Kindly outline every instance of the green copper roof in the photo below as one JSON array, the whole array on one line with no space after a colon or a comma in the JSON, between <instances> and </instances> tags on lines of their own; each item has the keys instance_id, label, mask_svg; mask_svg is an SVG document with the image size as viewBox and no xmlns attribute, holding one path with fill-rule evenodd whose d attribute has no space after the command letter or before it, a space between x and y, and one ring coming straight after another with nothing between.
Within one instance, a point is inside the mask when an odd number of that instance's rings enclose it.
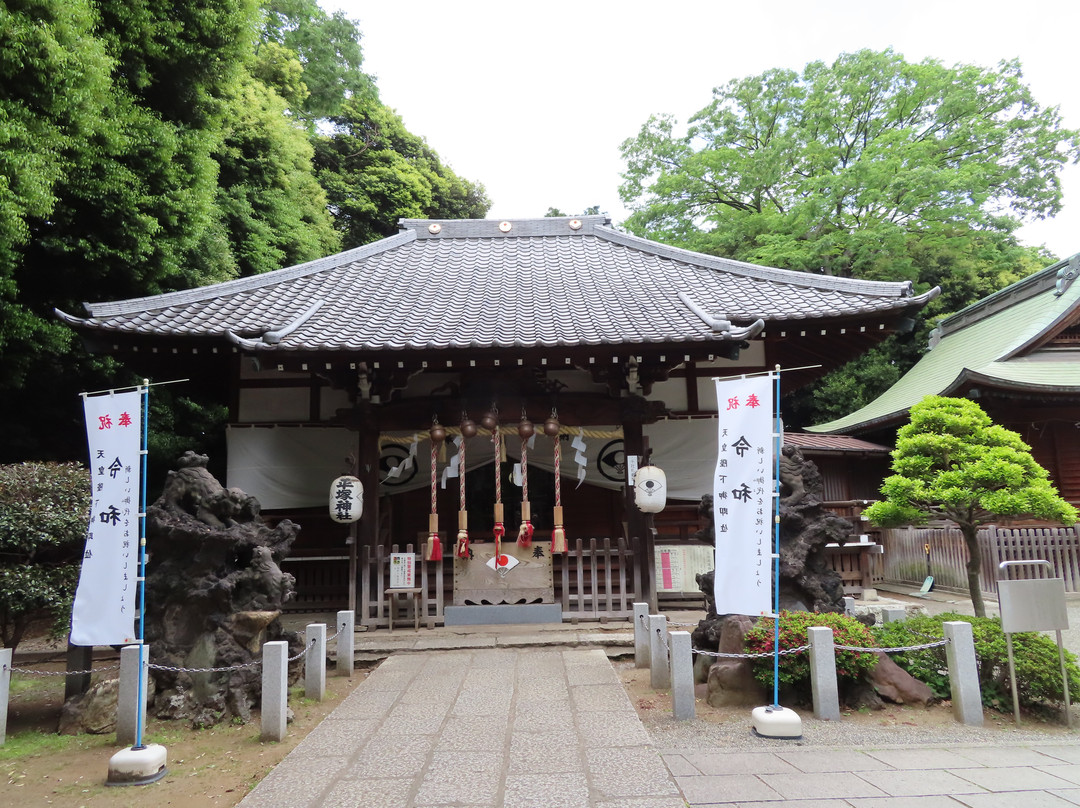
<instances>
[{"instance_id":1,"label":"green copper roof","mask_svg":"<svg viewBox=\"0 0 1080 808\"><path fill-rule=\"evenodd\" d=\"M902 417L911 406L930 394L949 395L969 380L1000 387L1033 389L1047 392L1080 391L1080 350L1059 349L1031 350L1044 337L1066 324L1080 306L1080 284L1072 282L1080 272L1080 254L1023 279L944 320L932 336L932 347L907 374L876 400L840 419L806 428L810 432L853 432L876 423L885 423Z\"/></svg>"}]
</instances>

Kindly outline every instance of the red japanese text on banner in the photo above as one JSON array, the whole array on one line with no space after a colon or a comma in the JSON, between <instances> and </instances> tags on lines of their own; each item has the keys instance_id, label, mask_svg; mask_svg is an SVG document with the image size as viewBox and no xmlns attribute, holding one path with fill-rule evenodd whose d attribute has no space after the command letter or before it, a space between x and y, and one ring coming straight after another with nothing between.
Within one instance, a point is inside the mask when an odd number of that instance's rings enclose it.
<instances>
[{"instance_id":1,"label":"red japanese text on banner","mask_svg":"<svg viewBox=\"0 0 1080 808\"><path fill-rule=\"evenodd\" d=\"M71 644L81 646L128 644L135 641L134 620L136 615L139 560L139 530L141 422L141 392L132 392L83 397L88 439L92 490L91 510L83 559L72 612Z\"/></svg>"},{"instance_id":2,"label":"red japanese text on banner","mask_svg":"<svg viewBox=\"0 0 1080 808\"><path fill-rule=\"evenodd\" d=\"M714 590L717 614L768 615L772 610L772 524L775 451L773 405L774 379L771 375L716 381L718 408L718 452L713 484L713 510L715 534L715 571Z\"/></svg>"}]
</instances>

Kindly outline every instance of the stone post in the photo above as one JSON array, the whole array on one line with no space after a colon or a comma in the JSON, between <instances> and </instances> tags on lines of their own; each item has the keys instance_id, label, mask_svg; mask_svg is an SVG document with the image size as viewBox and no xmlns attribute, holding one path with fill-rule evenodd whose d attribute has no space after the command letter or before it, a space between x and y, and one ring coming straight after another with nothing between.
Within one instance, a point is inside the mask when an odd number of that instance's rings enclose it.
<instances>
[{"instance_id":1,"label":"stone post","mask_svg":"<svg viewBox=\"0 0 1080 808\"><path fill-rule=\"evenodd\" d=\"M855 598L851 596L844 596L842 600L844 604L844 614L848 616L855 616Z\"/></svg>"},{"instance_id":2,"label":"stone post","mask_svg":"<svg viewBox=\"0 0 1080 808\"><path fill-rule=\"evenodd\" d=\"M261 714L261 741L280 741L285 737L287 721L288 667L288 641L274 641L263 644Z\"/></svg>"},{"instance_id":3,"label":"stone post","mask_svg":"<svg viewBox=\"0 0 1080 808\"><path fill-rule=\"evenodd\" d=\"M944 634L947 640L946 651L954 716L957 720L966 725L983 726L983 712L971 623L963 621L950 621L943 624Z\"/></svg>"},{"instance_id":4,"label":"stone post","mask_svg":"<svg viewBox=\"0 0 1080 808\"><path fill-rule=\"evenodd\" d=\"M307 652L304 659L305 663L305 697L321 702L325 697L326 681L326 624L308 624L305 631L305 641L307 645Z\"/></svg>"},{"instance_id":5,"label":"stone post","mask_svg":"<svg viewBox=\"0 0 1080 808\"><path fill-rule=\"evenodd\" d=\"M336 671L339 676L352 677L354 666L355 638L355 612L351 610L337 612L337 621L338 631L336 643Z\"/></svg>"},{"instance_id":6,"label":"stone post","mask_svg":"<svg viewBox=\"0 0 1080 808\"><path fill-rule=\"evenodd\" d=\"M668 636L666 616L653 614L649 616L650 650L650 670L651 674L650 683L653 690L667 690L670 686L670 670L667 643Z\"/></svg>"},{"instance_id":7,"label":"stone post","mask_svg":"<svg viewBox=\"0 0 1080 808\"><path fill-rule=\"evenodd\" d=\"M139 658L140 645L129 645L121 648L120 671L118 693L116 739L118 744L130 746L134 744L137 738L137 730L139 718L139 687L141 682L143 698L147 698L148 668L145 659L140 671Z\"/></svg>"},{"instance_id":8,"label":"stone post","mask_svg":"<svg viewBox=\"0 0 1080 808\"><path fill-rule=\"evenodd\" d=\"M635 652L635 668L649 667L650 651L648 603L633 603L634 642Z\"/></svg>"},{"instance_id":9,"label":"stone post","mask_svg":"<svg viewBox=\"0 0 1080 808\"><path fill-rule=\"evenodd\" d=\"M840 717L833 631L827 627L809 627L808 634L810 649L811 685L814 710L814 715L818 720L837 721Z\"/></svg>"},{"instance_id":10,"label":"stone post","mask_svg":"<svg viewBox=\"0 0 1080 808\"><path fill-rule=\"evenodd\" d=\"M0 652L0 747L5 743L8 713L8 705L10 693L10 680L13 652L11 648L2 648Z\"/></svg>"},{"instance_id":11,"label":"stone post","mask_svg":"<svg viewBox=\"0 0 1080 808\"><path fill-rule=\"evenodd\" d=\"M905 620L907 616L907 612L905 608L899 607L890 607L881 609L882 618L882 622L885 623L899 622Z\"/></svg>"},{"instance_id":12,"label":"stone post","mask_svg":"<svg viewBox=\"0 0 1080 808\"><path fill-rule=\"evenodd\" d=\"M670 634L671 652L671 682L674 719L678 721L693 719L695 715L695 687L693 666L691 636L688 631L675 631Z\"/></svg>"}]
</instances>

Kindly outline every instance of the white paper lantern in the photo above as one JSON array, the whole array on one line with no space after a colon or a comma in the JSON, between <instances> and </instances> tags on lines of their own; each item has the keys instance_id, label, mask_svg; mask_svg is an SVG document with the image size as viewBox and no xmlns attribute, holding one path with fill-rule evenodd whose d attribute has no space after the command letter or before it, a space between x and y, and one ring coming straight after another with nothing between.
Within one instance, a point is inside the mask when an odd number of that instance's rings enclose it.
<instances>
[{"instance_id":1,"label":"white paper lantern","mask_svg":"<svg viewBox=\"0 0 1080 808\"><path fill-rule=\"evenodd\" d=\"M358 521L361 517L363 509L363 485L358 478L351 476L343 476L334 480L331 486L330 493L329 509L332 520L339 523L350 523Z\"/></svg>"},{"instance_id":2,"label":"white paper lantern","mask_svg":"<svg viewBox=\"0 0 1080 808\"><path fill-rule=\"evenodd\" d=\"M655 466L645 466L638 469L634 477L635 501L639 510L646 513L657 513L663 510L666 504L666 475L661 469Z\"/></svg>"}]
</instances>

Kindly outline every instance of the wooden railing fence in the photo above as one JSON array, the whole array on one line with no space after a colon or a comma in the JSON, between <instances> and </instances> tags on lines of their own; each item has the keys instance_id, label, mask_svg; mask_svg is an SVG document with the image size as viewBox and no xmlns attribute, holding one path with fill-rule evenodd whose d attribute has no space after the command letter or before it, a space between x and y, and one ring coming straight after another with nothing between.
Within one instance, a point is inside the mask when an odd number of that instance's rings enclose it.
<instances>
[{"instance_id":1,"label":"wooden railing fence","mask_svg":"<svg viewBox=\"0 0 1080 808\"><path fill-rule=\"evenodd\" d=\"M1024 565L1012 569L1011 577L1060 577L1064 580L1066 592L1080 592L1080 538L1077 527L1023 527L1007 528L989 526L980 530L977 537L982 561L980 575L981 590L987 594L996 596L1000 562L1047 560L1053 569L1040 565ZM928 574L934 576L936 586L967 592L967 552L960 530L954 527L909 527L882 531L882 540L885 550L883 558L885 580L895 583L919 585Z\"/></svg>"},{"instance_id":2,"label":"wooden railing fence","mask_svg":"<svg viewBox=\"0 0 1080 808\"><path fill-rule=\"evenodd\" d=\"M624 539L593 538L572 540L568 554L555 556L553 560L553 580L556 602L561 603L564 621L621 619L631 617L636 594L640 587L633 553ZM348 579L348 556L326 556L286 558L285 570L296 577L296 597L286 605L290 611L329 611L347 607ZM420 551L412 543L402 547L361 547L358 556L357 623L372 628L389 626L389 608L398 608L394 621L403 623L411 614L411 601L389 601L384 592L390 586L390 553ZM416 585L423 590L420 599L421 622L429 626L444 624L444 605L453 601L453 557L446 557L441 562L416 560Z\"/></svg>"},{"instance_id":3,"label":"wooden railing fence","mask_svg":"<svg viewBox=\"0 0 1080 808\"><path fill-rule=\"evenodd\" d=\"M614 542L609 538L589 538L587 548L581 538L572 542L568 553L563 556L555 556L553 573L556 583L556 595L561 598L564 621L617 619L632 617L634 600L638 587L633 553L628 547L624 539L620 537Z\"/></svg>"}]
</instances>

